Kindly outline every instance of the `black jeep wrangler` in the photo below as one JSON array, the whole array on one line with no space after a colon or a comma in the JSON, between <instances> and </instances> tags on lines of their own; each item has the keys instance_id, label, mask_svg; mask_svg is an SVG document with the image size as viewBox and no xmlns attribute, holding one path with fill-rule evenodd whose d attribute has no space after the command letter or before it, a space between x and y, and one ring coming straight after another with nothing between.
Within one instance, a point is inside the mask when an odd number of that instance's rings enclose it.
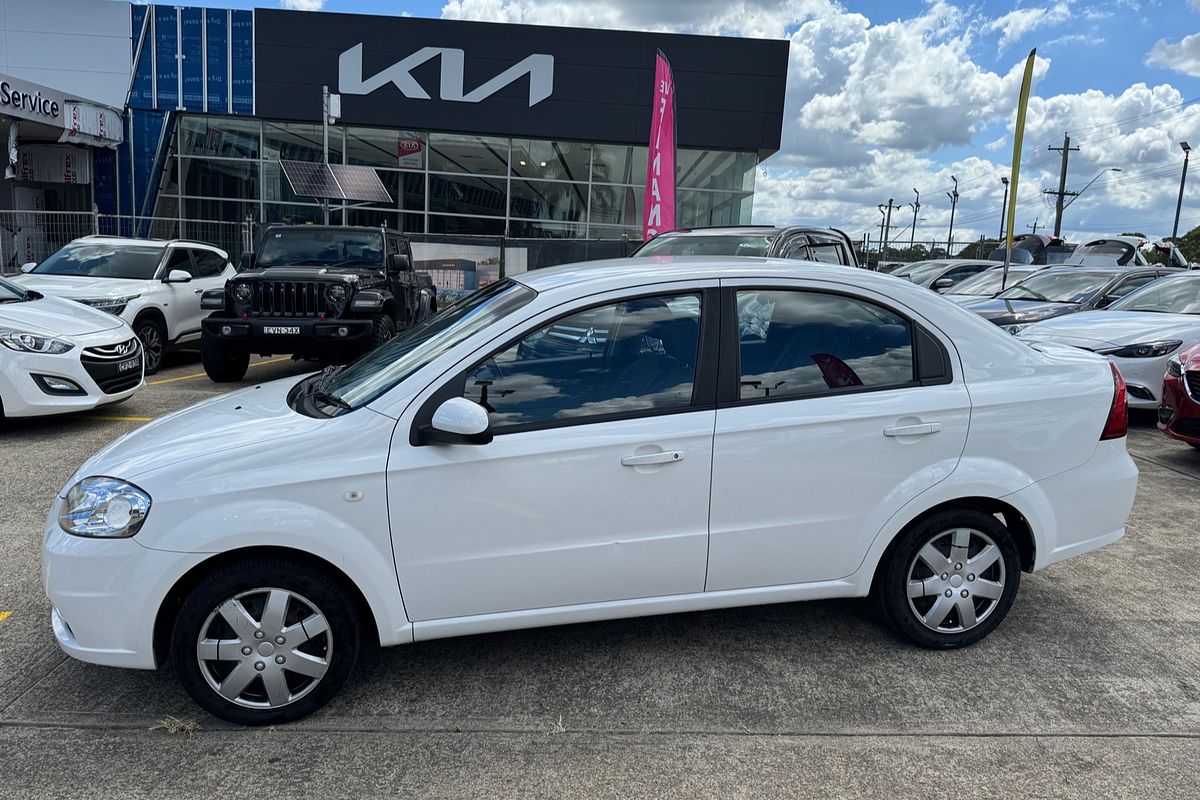
<instances>
[{"instance_id":1,"label":"black jeep wrangler","mask_svg":"<svg viewBox=\"0 0 1200 800\"><path fill-rule=\"evenodd\" d=\"M245 375L251 355L293 354L298 358L342 362L352 360L389 340L399 330L411 326L436 311L436 293L427 276L413 272L411 247L405 236L382 228L273 225L263 231L256 253L243 255L238 274L222 289L208 291L202 296L202 308L214 312L202 321L201 354L205 371L214 382L238 381Z\"/></svg>"}]
</instances>

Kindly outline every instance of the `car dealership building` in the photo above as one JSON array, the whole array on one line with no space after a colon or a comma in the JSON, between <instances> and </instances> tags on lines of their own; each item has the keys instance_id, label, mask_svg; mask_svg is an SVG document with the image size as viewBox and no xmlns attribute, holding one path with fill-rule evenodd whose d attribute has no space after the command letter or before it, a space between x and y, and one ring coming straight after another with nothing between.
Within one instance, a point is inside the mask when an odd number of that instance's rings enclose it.
<instances>
[{"instance_id":1,"label":"car dealership building","mask_svg":"<svg viewBox=\"0 0 1200 800\"><path fill-rule=\"evenodd\" d=\"M2 0L7 45L0 62L4 77L35 84L63 100L83 102L103 114L106 135L61 142L86 167L84 189L57 206L77 210L85 201L100 214L135 220L157 218L227 222L317 222L323 213L316 199L295 195L280 169L279 160L328 161L376 167L394 202L360 207L334 206L332 222L381 225L415 233L580 238L639 238L655 54L660 49L672 63L677 91L678 153L678 221L682 227L750 222L756 164L779 148L788 58L788 42L260 9L251 11L126 4L115 0ZM35 195L58 197L57 172L6 179L0 209L26 209ZM341 98L330 125L323 125L323 86ZM16 133L17 154L32 145L29 122ZM19 54L15 41L33 42Z\"/></svg>"}]
</instances>

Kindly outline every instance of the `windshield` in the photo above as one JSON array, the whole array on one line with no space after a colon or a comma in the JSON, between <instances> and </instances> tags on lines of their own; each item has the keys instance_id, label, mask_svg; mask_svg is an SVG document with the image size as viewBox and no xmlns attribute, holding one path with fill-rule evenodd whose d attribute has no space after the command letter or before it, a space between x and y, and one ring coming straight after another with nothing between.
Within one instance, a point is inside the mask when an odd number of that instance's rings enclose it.
<instances>
[{"instance_id":1,"label":"windshield","mask_svg":"<svg viewBox=\"0 0 1200 800\"><path fill-rule=\"evenodd\" d=\"M899 277L905 278L915 283L919 283L942 271L949 266L950 262L944 261L927 261L925 262L917 262L908 266L897 269L894 273Z\"/></svg>"},{"instance_id":2,"label":"windshield","mask_svg":"<svg viewBox=\"0 0 1200 800\"><path fill-rule=\"evenodd\" d=\"M164 248L156 246L143 246L107 243L78 242L66 245L34 268L32 272L38 274L82 276L101 278L113 278L151 280L155 277Z\"/></svg>"},{"instance_id":3,"label":"windshield","mask_svg":"<svg viewBox=\"0 0 1200 800\"><path fill-rule=\"evenodd\" d=\"M1032 300L1080 304L1109 283L1112 277L1108 274L1087 273L1075 271L1055 271L1032 276L1018 285L1010 288L997 295L998 299Z\"/></svg>"},{"instance_id":4,"label":"windshield","mask_svg":"<svg viewBox=\"0 0 1200 800\"><path fill-rule=\"evenodd\" d=\"M1196 314L1200 314L1200 278L1192 275L1168 278L1150 283L1109 306L1109 310Z\"/></svg>"},{"instance_id":5,"label":"windshield","mask_svg":"<svg viewBox=\"0 0 1200 800\"><path fill-rule=\"evenodd\" d=\"M1002 288L1003 274L1003 268L993 268L967 279L947 290L944 294L951 295L963 295L992 297L1006 287L1012 287L1034 273L1029 270L1009 269L1007 279Z\"/></svg>"},{"instance_id":6,"label":"windshield","mask_svg":"<svg viewBox=\"0 0 1200 800\"><path fill-rule=\"evenodd\" d=\"M324 267L354 265L381 266L383 251L382 234L372 231L337 231L326 229L300 229L269 231L261 246L255 262L258 267L289 266L307 266Z\"/></svg>"},{"instance_id":7,"label":"windshield","mask_svg":"<svg viewBox=\"0 0 1200 800\"><path fill-rule=\"evenodd\" d=\"M0 303L18 302L30 299L29 295L23 288L2 279L0 279Z\"/></svg>"},{"instance_id":8,"label":"windshield","mask_svg":"<svg viewBox=\"0 0 1200 800\"><path fill-rule=\"evenodd\" d=\"M507 280L492 284L471 294L383 345L342 370L325 388L326 393L337 397L352 409L366 405L439 356L533 299L537 293L520 284Z\"/></svg>"},{"instance_id":9,"label":"windshield","mask_svg":"<svg viewBox=\"0 0 1200 800\"><path fill-rule=\"evenodd\" d=\"M1118 265L1124 266L1134 260L1137 251L1131 244L1117 240L1100 240L1085 245L1076 249L1073 255L1077 257L1092 255L1112 257L1116 259Z\"/></svg>"},{"instance_id":10,"label":"windshield","mask_svg":"<svg viewBox=\"0 0 1200 800\"><path fill-rule=\"evenodd\" d=\"M724 234L700 235L667 235L658 237L646 243L633 254L638 257L651 256L679 256L686 255L709 256L766 256L775 234L765 234L740 235Z\"/></svg>"}]
</instances>

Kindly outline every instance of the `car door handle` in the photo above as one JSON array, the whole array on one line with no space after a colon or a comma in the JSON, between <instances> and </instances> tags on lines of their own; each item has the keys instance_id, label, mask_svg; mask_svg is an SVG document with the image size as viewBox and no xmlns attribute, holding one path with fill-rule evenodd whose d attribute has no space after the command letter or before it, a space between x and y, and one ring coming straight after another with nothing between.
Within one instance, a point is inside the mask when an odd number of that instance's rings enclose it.
<instances>
[{"instance_id":1,"label":"car door handle","mask_svg":"<svg viewBox=\"0 0 1200 800\"><path fill-rule=\"evenodd\" d=\"M202 288L198 288L194 290L194 294L198 295L202 294L205 290Z\"/></svg>"},{"instance_id":2,"label":"car door handle","mask_svg":"<svg viewBox=\"0 0 1200 800\"><path fill-rule=\"evenodd\" d=\"M935 422L933 423L928 423L900 426L888 428L884 430L884 435L888 437L915 436L932 434L940 431L942 427L940 423Z\"/></svg>"},{"instance_id":3,"label":"car door handle","mask_svg":"<svg viewBox=\"0 0 1200 800\"><path fill-rule=\"evenodd\" d=\"M679 451L665 451L661 452L621 457L620 462L622 466L637 466L672 463L683 460L683 453Z\"/></svg>"}]
</instances>

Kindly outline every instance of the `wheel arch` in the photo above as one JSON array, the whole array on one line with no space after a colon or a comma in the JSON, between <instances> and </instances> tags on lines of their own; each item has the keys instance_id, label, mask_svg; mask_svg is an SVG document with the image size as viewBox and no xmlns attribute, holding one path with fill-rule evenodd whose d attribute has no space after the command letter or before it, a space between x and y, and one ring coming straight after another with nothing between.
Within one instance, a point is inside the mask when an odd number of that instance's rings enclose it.
<instances>
[{"instance_id":1,"label":"wheel arch","mask_svg":"<svg viewBox=\"0 0 1200 800\"><path fill-rule=\"evenodd\" d=\"M163 599L156 614L153 629L153 649L155 664L161 668L169 661L172 624L185 596L207 575L216 569L249 558L280 558L296 561L326 572L348 593L362 622L363 636L376 647L380 644L379 630L375 614L365 596L355 583L344 571L325 559L307 552L288 547L268 545L246 547L215 554L189 569L172 586Z\"/></svg>"},{"instance_id":2,"label":"wheel arch","mask_svg":"<svg viewBox=\"0 0 1200 800\"><path fill-rule=\"evenodd\" d=\"M874 564L870 585L873 593L883 567L888 562L896 545L910 529L934 515L953 510L971 510L997 516L1013 536L1017 547L1021 570L1028 573L1033 571L1036 560L1036 542L1031 525L1019 509L1001 499L984 496L965 496L944 501L923 510L898 529L891 538L880 557Z\"/></svg>"},{"instance_id":3,"label":"wheel arch","mask_svg":"<svg viewBox=\"0 0 1200 800\"><path fill-rule=\"evenodd\" d=\"M137 324L142 320L148 317L153 319L161 325L164 332L164 348L172 338L172 333L167 319L164 313L159 307L151 305L139 310L135 316L132 326L136 329Z\"/></svg>"}]
</instances>

